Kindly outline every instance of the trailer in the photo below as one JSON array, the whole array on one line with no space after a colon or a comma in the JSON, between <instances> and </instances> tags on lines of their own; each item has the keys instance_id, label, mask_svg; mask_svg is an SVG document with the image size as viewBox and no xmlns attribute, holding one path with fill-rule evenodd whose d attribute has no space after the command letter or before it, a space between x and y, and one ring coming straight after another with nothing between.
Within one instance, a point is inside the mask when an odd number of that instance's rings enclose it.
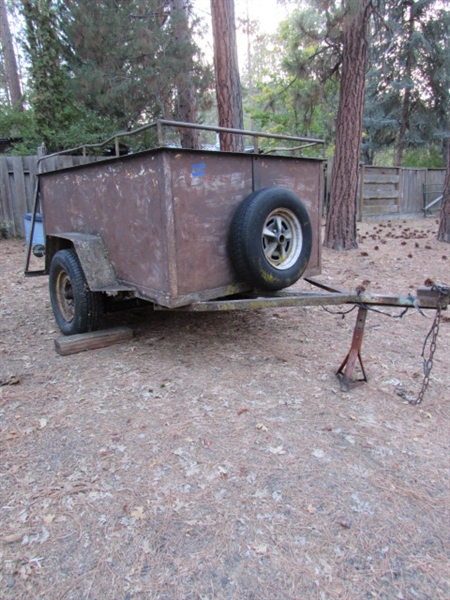
<instances>
[{"instance_id":1,"label":"trailer","mask_svg":"<svg viewBox=\"0 0 450 600\"><path fill-rule=\"evenodd\" d=\"M100 329L105 311L146 303L158 310L210 311L321 304L353 304L359 307L352 347L338 372L343 374L343 387L347 389L358 359L366 377L360 353L367 310L372 305L443 309L448 305L448 290L422 290L415 296L377 296L345 291L321 284L315 277L321 273L321 229L324 188L324 140L197 125L159 120L132 133L155 130L157 145L152 149L120 156L120 139L131 132L119 134L102 143L66 151L83 153L113 144L116 153L113 157L60 170L39 173L25 269L25 275L48 274L51 303L56 321L64 336L80 335ZM246 152L225 152L209 149L188 149L164 142L164 128L179 129L193 127L208 131L232 133L250 139L252 143ZM42 211L45 236L45 267L39 271L30 271L31 240L38 204ZM288 289L303 277L321 291L295 292ZM312 148L320 150L315 156L304 155ZM262 152L261 139L271 142ZM40 159L41 165L53 155Z\"/></svg>"},{"instance_id":2,"label":"trailer","mask_svg":"<svg viewBox=\"0 0 450 600\"><path fill-rule=\"evenodd\" d=\"M273 291L290 286L303 275L317 275L321 268L320 234L323 188L323 157L308 158L260 152L259 138L269 137L296 144L323 146L323 140L238 131L241 136L252 134L252 152L224 152L212 150L194 150L164 145L161 139L157 148L55 171L39 173L39 193L45 233L45 274L49 275L50 296L56 320L63 333L71 335L99 329L107 295L118 301L135 298L168 308L175 308L199 301L231 296L254 289ZM154 127L181 125L159 120Z\"/></svg>"}]
</instances>

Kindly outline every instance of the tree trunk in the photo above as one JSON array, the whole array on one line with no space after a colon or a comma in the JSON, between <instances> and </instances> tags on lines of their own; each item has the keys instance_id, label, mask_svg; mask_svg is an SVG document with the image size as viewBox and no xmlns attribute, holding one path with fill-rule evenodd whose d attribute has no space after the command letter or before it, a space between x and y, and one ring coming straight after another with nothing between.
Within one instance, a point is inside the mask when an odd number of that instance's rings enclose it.
<instances>
[{"instance_id":1,"label":"tree trunk","mask_svg":"<svg viewBox=\"0 0 450 600\"><path fill-rule=\"evenodd\" d=\"M394 159L394 166L401 166L402 164L405 139L406 134L409 128L409 124L411 105L411 88L410 83L412 76L413 49L411 42L414 32L414 23L413 8L411 4L409 7L410 13L408 24L408 45L405 72L403 78L406 82L405 84L403 101L402 106L401 118L397 140L396 153Z\"/></svg>"},{"instance_id":2,"label":"tree trunk","mask_svg":"<svg viewBox=\"0 0 450 600\"><path fill-rule=\"evenodd\" d=\"M330 207L326 225L324 246L338 250L356 248L356 211L364 102L366 69L368 46L368 29L371 12L371 0L361 0L356 11L347 15L342 34L343 44L342 67L336 137L336 145L330 189Z\"/></svg>"},{"instance_id":3,"label":"tree trunk","mask_svg":"<svg viewBox=\"0 0 450 600\"><path fill-rule=\"evenodd\" d=\"M243 118L242 97L238 64L234 4L234 0L211 0L212 25L214 42L214 63L216 79L216 92L220 127L243 129ZM220 133L220 140L221 150L230 151L244 151L244 146L242 136L229 133Z\"/></svg>"},{"instance_id":4,"label":"tree trunk","mask_svg":"<svg viewBox=\"0 0 450 600\"><path fill-rule=\"evenodd\" d=\"M445 242L450 243L450 152L448 152L447 163L447 168L444 182L444 186L442 204L440 215L440 220L438 233L437 240Z\"/></svg>"},{"instance_id":5,"label":"tree trunk","mask_svg":"<svg viewBox=\"0 0 450 600\"><path fill-rule=\"evenodd\" d=\"M195 89L192 79L192 71L182 70L177 79L177 117L181 122L197 123L198 106ZM190 51L190 36L187 11L188 9L187 0L171 0L171 15L173 23L174 40L178 50L179 58L185 59L184 53ZM199 131L194 129L181 129L180 132L182 148L200 149L200 138Z\"/></svg>"},{"instance_id":6,"label":"tree trunk","mask_svg":"<svg viewBox=\"0 0 450 600\"><path fill-rule=\"evenodd\" d=\"M10 103L13 108L23 111L23 102L21 89L13 43L12 37L9 26L5 0L0 0L0 40L3 52L5 68L6 82Z\"/></svg>"}]
</instances>

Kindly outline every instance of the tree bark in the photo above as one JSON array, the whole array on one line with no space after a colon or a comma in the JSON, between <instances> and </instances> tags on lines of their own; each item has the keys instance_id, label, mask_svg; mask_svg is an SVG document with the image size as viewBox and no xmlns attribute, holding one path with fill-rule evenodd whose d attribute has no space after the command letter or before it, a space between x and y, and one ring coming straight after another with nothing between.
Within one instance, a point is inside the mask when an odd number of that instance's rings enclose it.
<instances>
[{"instance_id":1,"label":"tree bark","mask_svg":"<svg viewBox=\"0 0 450 600\"><path fill-rule=\"evenodd\" d=\"M2 46L5 68L6 82L11 106L23 112L23 101L16 59L11 32L9 25L5 0L0 0L0 41Z\"/></svg>"},{"instance_id":2,"label":"tree bark","mask_svg":"<svg viewBox=\"0 0 450 600\"><path fill-rule=\"evenodd\" d=\"M220 127L243 129L243 117L242 98L237 51L234 0L211 0L211 8L214 45L214 64L216 80L216 93ZM229 133L220 133L220 140L221 150L230 151L244 151L244 146L242 136Z\"/></svg>"},{"instance_id":3,"label":"tree bark","mask_svg":"<svg viewBox=\"0 0 450 600\"><path fill-rule=\"evenodd\" d=\"M450 152L448 152L446 173L444 183L443 197L442 202L439 227L437 239L440 241L450 243Z\"/></svg>"},{"instance_id":4,"label":"tree bark","mask_svg":"<svg viewBox=\"0 0 450 600\"><path fill-rule=\"evenodd\" d=\"M414 20L412 3L409 6L410 14L408 22L408 45L406 61L405 73L403 77L407 82L405 85L402 107L401 118L397 140L397 145L394 160L394 166L401 166L402 164L405 141L405 137L409 127L411 104L411 89L409 82L412 76L412 72L413 54L414 50L411 44L411 42L414 32Z\"/></svg>"},{"instance_id":5,"label":"tree bark","mask_svg":"<svg viewBox=\"0 0 450 600\"><path fill-rule=\"evenodd\" d=\"M196 123L198 114L198 106L195 89L192 79L192 72L188 70L184 70L178 75L177 88L177 105L178 119L183 122ZM187 11L188 8L186 0L171 0L171 15L173 22L174 40L177 46L180 58L184 58L183 53L190 50L190 36ZM180 132L182 148L200 149L200 138L199 131L194 129L181 129Z\"/></svg>"},{"instance_id":6,"label":"tree bark","mask_svg":"<svg viewBox=\"0 0 450 600\"><path fill-rule=\"evenodd\" d=\"M360 0L355 12L350 10L344 23L342 38L343 43L342 66L336 137L336 147L331 182L329 212L326 225L324 246L338 250L356 248L356 211L358 184L365 87L365 77L368 48L368 28L372 9L371 0ZM356 6L352 2L349 6Z\"/></svg>"}]
</instances>

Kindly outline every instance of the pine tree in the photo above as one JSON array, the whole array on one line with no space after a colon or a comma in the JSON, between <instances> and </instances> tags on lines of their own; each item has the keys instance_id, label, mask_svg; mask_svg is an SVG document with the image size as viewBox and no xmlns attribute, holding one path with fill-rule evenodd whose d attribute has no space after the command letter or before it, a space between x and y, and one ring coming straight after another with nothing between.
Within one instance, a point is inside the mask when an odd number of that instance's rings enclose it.
<instances>
[{"instance_id":1,"label":"pine tree","mask_svg":"<svg viewBox=\"0 0 450 600\"><path fill-rule=\"evenodd\" d=\"M450 243L450 152L448 152L447 161L447 166L445 179L444 184L442 204L440 215L440 220L438 233L437 240L445 242Z\"/></svg>"},{"instance_id":2,"label":"pine tree","mask_svg":"<svg viewBox=\"0 0 450 600\"><path fill-rule=\"evenodd\" d=\"M177 89L177 109L176 118L183 122L196 123L198 118L198 104L196 91L194 86L193 69L193 65L188 68L182 68L186 65L180 65L180 70L176 79ZM181 61L185 62L186 58L194 55L194 49L191 42L191 37L188 20L188 13L189 7L186 0L171 0L171 20L176 57ZM180 133L181 135L181 146L187 148L200 148L200 138L199 131L194 129L182 129Z\"/></svg>"},{"instance_id":3,"label":"pine tree","mask_svg":"<svg viewBox=\"0 0 450 600\"><path fill-rule=\"evenodd\" d=\"M358 3L350 3L344 18L342 30L342 60L339 103L337 122L336 147L331 182L329 211L327 218L324 245L337 250L349 249L357 247L356 236L356 203L358 183L365 86L365 77L368 49L368 34L370 18L372 9L371 0L362 0Z\"/></svg>"},{"instance_id":4,"label":"pine tree","mask_svg":"<svg viewBox=\"0 0 450 600\"><path fill-rule=\"evenodd\" d=\"M394 165L403 165L405 153L408 149L436 145L441 146L445 158L445 141L448 137L450 104L449 99L450 77L450 11L435 0L383 0L372 36L371 53L371 68L369 72L366 102L364 151L370 163L377 150L395 145Z\"/></svg>"},{"instance_id":5,"label":"pine tree","mask_svg":"<svg viewBox=\"0 0 450 600\"><path fill-rule=\"evenodd\" d=\"M8 15L5 0L0 0L0 40L4 62L4 70L9 103L11 107L21 111L23 110L23 100L19 75L17 65L16 57L11 33L8 20Z\"/></svg>"},{"instance_id":6,"label":"pine tree","mask_svg":"<svg viewBox=\"0 0 450 600\"><path fill-rule=\"evenodd\" d=\"M202 67L198 59L199 49L193 42L192 29L195 25L190 20L190 2L186 0L72 0L63 4L60 10L60 26L64 48L64 58L71 76L70 84L77 101L99 115L113 120L119 129L127 129L144 120L179 117L194 121L195 107L199 106L210 82L208 69Z\"/></svg>"},{"instance_id":7,"label":"pine tree","mask_svg":"<svg viewBox=\"0 0 450 600\"><path fill-rule=\"evenodd\" d=\"M214 44L214 63L216 78L216 92L220 127L239 129L243 129L243 116L242 95L237 54L234 0L211 0L211 8ZM229 133L220 133L220 140L221 150L232 151L244 151L244 146L242 136Z\"/></svg>"},{"instance_id":8,"label":"pine tree","mask_svg":"<svg viewBox=\"0 0 450 600\"><path fill-rule=\"evenodd\" d=\"M26 39L25 47L30 61L31 86L32 90L31 101L34 112L37 130L49 151L59 149L55 144L55 139L60 131L68 128L73 115L71 110L72 104L68 91L67 76L61 66L61 46L58 38L57 17L54 3L50 0L21 0L22 12L25 21Z\"/></svg>"}]
</instances>

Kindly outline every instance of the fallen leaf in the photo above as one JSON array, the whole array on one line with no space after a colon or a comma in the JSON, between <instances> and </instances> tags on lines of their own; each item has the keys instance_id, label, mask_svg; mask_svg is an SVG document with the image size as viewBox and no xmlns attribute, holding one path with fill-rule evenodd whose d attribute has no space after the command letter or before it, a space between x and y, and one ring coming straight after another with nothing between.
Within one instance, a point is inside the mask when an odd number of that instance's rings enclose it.
<instances>
[{"instance_id":1,"label":"fallen leaf","mask_svg":"<svg viewBox=\"0 0 450 600\"><path fill-rule=\"evenodd\" d=\"M307 508L308 512L311 514L317 513L316 512L317 509L310 504L309 504Z\"/></svg>"},{"instance_id":2,"label":"fallen leaf","mask_svg":"<svg viewBox=\"0 0 450 600\"><path fill-rule=\"evenodd\" d=\"M4 380L0 380L0 387L11 385L16 385L20 383L20 378L17 376L10 376L10 377Z\"/></svg>"},{"instance_id":3,"label":"fallen leaf","mask_svg":"<svg viewBox=\"0 0 450 600\"><path fill-rule=\"evenodd\" d=\"M40 419L39 420L39 429L43 429L47 425L48 421L46 418L42 418Z\"/></svg>"},{"instance_id":4,"label":"fallen leaf","mask_svg":"<svg viewBox=\"0 0 450 600\"><path fill-rule=\"evenodd\" d=\"M228 474L227 469L224 467L219 465L217 468L218 468L219 473L223 476L227 476Z\"/></svg>"},{"instance_id":5,"label":"fallen leaf","mask_svg":"<svg viewBox=\"0 0 450 600\"><path fill-rule=\"evenodd\" d=\"M283 449L283 446L274 447L270 446L269 447L269 452L276 455L282 455L286 454L286 450Z\"/></svg>"},{"instance_id":6,"label":"fallen leaf","mask_svg":"<svg viewBox=\"0 0 450 600\"><path fill-rule=\"evenodd\" d=\"M254 549L257 554L263 555L267 554L268 550L268 546L265 544L261 544L256 546L255 545Z\"/></svg>"},{"instance_id":7,"label":"fallen leaf","mask_svg":"<svg viewBox=\"0 0 450 600\"><path fill-rule=\"evenodd\" d=\"M18 533L11 534L2 538L3 543L8 544L20 541L22 540L25 534L17 532Z\"/></svg>"},{"instance_id":8,"label":"fallen leaf","mask_svg":"<svg viewBox=\"0 0 450 600\"><path fill-rule=\"evenodd\" d=\"M135 518L137 520L142 520L146 518L146 515L142 506L141 506L134 508L131 512L131 516Z\"/></svg>"},{"instance_id":9,"label":"fallen leaf","mask_svg":"<svg viewBox=\"0 0 450 600\"><path fill-rule=\"evenodd\" d=\"M351 525L349 522L343 521L339 521L339 525L344 528L346 529L350 529Z\"/></svg>"},{"instance_id":10,"label":"fallen leaf","mask_svg":"<svg viewBox=\"0 0 450 600\"><path fill-rule=\"evenodd\" d=\"M55 515L53 514L46 514L48 515L44 515L43 520L45 524L50 525L53 521L55 519Z\"/></svg>"}]
</instances>

